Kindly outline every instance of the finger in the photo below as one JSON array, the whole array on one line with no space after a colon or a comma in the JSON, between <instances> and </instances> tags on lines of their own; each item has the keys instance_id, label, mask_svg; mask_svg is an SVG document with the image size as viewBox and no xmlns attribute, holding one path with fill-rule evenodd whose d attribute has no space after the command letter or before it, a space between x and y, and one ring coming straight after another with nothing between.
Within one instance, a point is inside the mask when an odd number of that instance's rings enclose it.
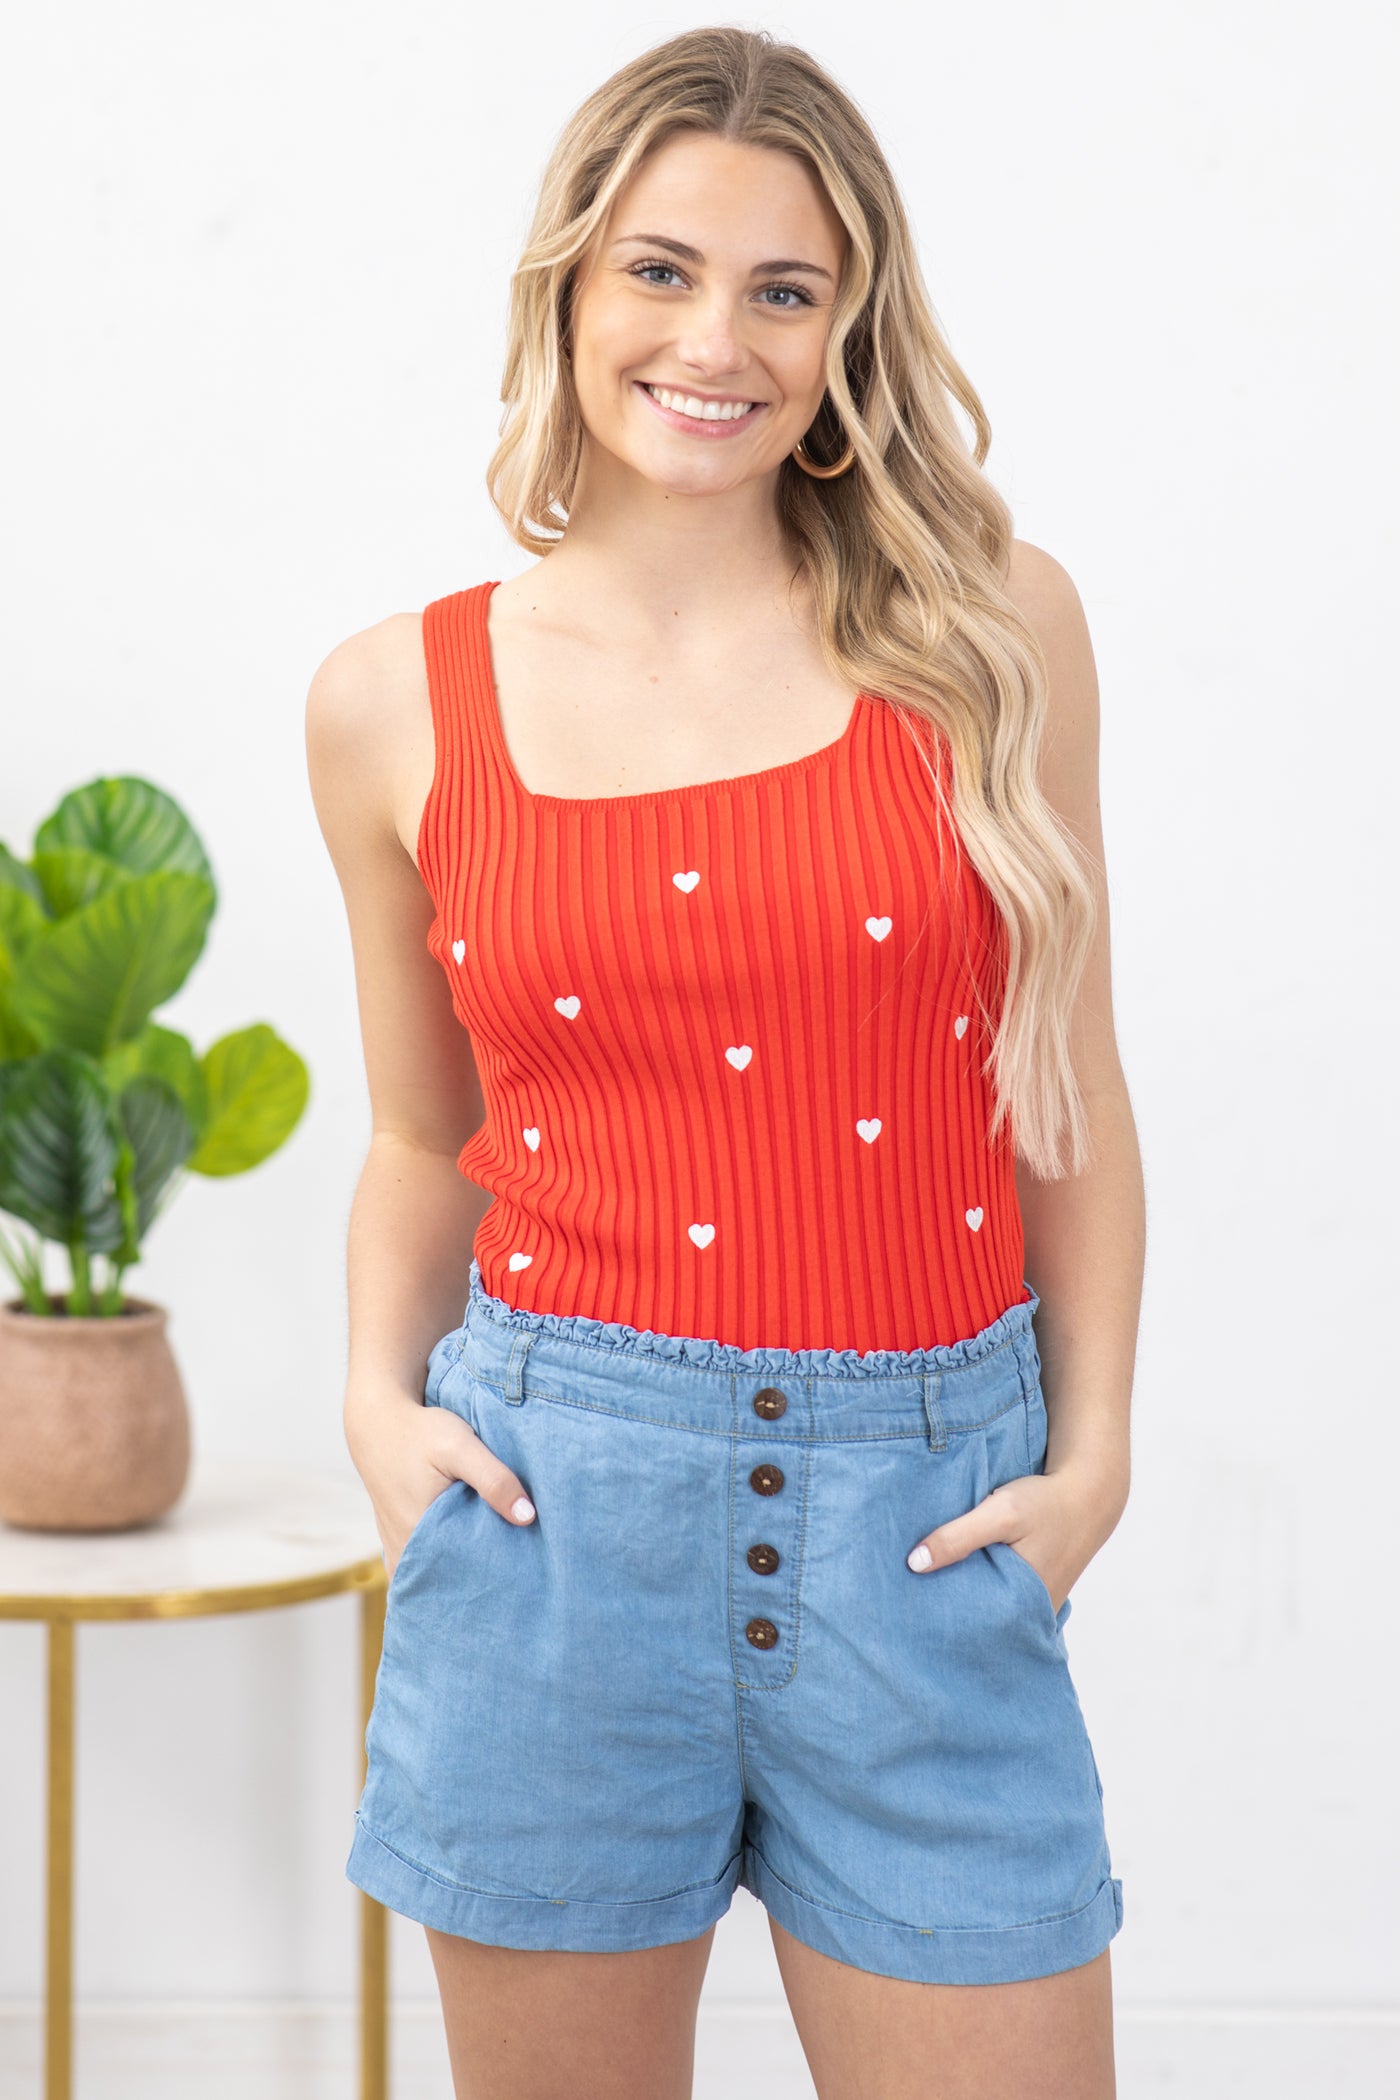
<instances>
[{"instance_id":1,"label":"finger","mask_svg":"<svg viewBox=\"0 0 1400 2100\"><path fill-rule=\"evenodd\" d=\"M468 1483L505 1520L518 1525L528 1524L534 1520L536 1512L524 1485L516 1473L493 1453L467 1424L461 1423L463 1438L457 1460L457 1475Z\"/></svg>"},{"instance_id":2,"label":"finger","mask_svg":"<svg viewBox=\"0 0 1400 2100\"><path fill-rule=\"evenodd\" d=\"M906 1557L908 1566L916 1573L926 1573L962 1560L976 1548L991 1543L1004 1534L998 1513L982 1504L976 1509L935 1529L916 1544Z\"/></svg>"}]
</instances>

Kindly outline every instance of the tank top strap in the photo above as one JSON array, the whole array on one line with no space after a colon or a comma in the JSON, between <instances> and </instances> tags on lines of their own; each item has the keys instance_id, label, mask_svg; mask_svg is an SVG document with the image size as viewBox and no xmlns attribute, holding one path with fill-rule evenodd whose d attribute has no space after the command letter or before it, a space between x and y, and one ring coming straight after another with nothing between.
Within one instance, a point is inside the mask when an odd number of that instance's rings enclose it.
<instances>
[{"instance_id":1,"label":"tank top strap","mask_svg":"<svg viewBox=\"0 0 1400 2100\"><path fill-rule=\"evenodd\" d=\"M492 678L485 608L496 583L488 581L447 595L431 602L423 612L423 638L434 730L440 752L463 761L471 750L492 750L490 731Z\"/></svg>"},{"instance_id":2,"label":"tank top strap","mask_svg":"<svg viewBox=\"0 0 1400 2100\"><path fill-rule=\"evenodd\" d=\"M500 797L500 786L491 718L491 671L485 609L495 582L487 581L430 601L422 613L422 637L435 750L432 782L419 826L419 866L432 884L434 873L446 874L448 864L460 850L462 822L467 804Z\"/></svg>"}]
</instances>

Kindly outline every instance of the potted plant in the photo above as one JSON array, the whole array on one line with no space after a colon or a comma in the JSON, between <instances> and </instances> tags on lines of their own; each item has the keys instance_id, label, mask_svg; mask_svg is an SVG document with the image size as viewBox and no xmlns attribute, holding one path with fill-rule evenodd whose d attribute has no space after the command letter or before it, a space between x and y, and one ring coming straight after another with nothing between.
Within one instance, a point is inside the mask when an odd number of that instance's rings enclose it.
<instances>
[{"instance_id":1,"label":"potted plant","mask_svg":"<svg viewBox=\"0 0 1400 2100\"><path fill-rule=\"evenodd\" d=\"M226 1177L256 1166L280 1146L303 1115L310 1082L303 1060L264 1022L226 1034L198 1055L186 1037L152 1020L153 1011L179 989L204 947L218 895L204 846L177 802L146 779L99 777L65 795L39 827L27 862L0 843L0 1210L32 1229L33 1239L0 1230L0 1254L21 1295L0 1305L0 1519L42 1529L111 1530L139 1524L167 1511L183 1491L190 1463L189 1408L168 1338L166 1308L123 1292L123 1273L140 1259L143 1238L187 1172ZM63 1246L71 1275L66 1293L45 1289L44 1243Z\"/></svg>"}]
</instances>

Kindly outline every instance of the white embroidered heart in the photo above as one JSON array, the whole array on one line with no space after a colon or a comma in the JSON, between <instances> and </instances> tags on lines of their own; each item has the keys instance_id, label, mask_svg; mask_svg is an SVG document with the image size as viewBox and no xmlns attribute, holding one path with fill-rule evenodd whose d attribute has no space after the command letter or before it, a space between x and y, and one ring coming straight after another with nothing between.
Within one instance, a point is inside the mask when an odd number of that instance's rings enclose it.
<instances>
[{"instance_id":1,"label":"white embroidered heart","mask_svg":"<svg viewBox=\"0 0 1400 2100\"><path fill-rule=\"evenodd\" d=\"M960 1040L966 1032L969 1016L961 1015L956 1018L954 1026L955 1037Z\"/></svg>"},{"instance_id":2,"label":"white embroidered heart","mask_svg":"<svg viewBox=\"0 0 1400 2100\"><path fill-rule=\"evenodd\" d=\"M537 1151L540 1143L540 1132L538 1127L527 1127L522 1130L522 1135L525 1142L532 1151Z\"/></svg>"},{"instance_id":3,"label":"white embroidered heart","mask_svg":"<svg viewBox=\"0 0 1400 2100\"><path fill-rule=\"evenodd\" d=\"M578 995L572 995L568 997L555 998L554 1005L557 1011L565 1017L571 1019L575 1018L580 1010L581 1001Z\"/></svg>"},{"instance_id":4,"label":"white embroidered heart","mask_svg":"<svg viewBox=\"0 0 1400 2100\"><path fill-rule=\"evenodd\" d=\"M453 941L452 946L453 959L460 964L465 954L465 941L459 938Z\"/></svg>"},{"instance_id":5,"label":"white embroidered heart","mask_svg":"<svg viewBox=\"0 0 1400 2100\"><path fill-rule=\"evenodd\" d=\"M868 1143L873 1143L883 1127L880 1118L858 1120L856 1126L859 1135Z\"/></svg>"},{"instance_id":6,"label":"white embroidered heart","mask_svg":"<svg viewBox=\"0 0 1400 2100\"><path fill-rule=\"evenodd\" d=\"M974 1209L970 1208L965 1211L965 1221L973 1231L977 1231L983 1222L984 1212L982 1207L978 1206Z\"/></svg>"},{"instance_id":7,"label":"white embroidered heart","mask_svg":"<svg viewBox=\"0 0 1400 2100\"><path fill-rule=\"evenodd\" d=\"M715 1227L712 1222L705 1224L691 1224L688 1228L688 1235L697 1248L703 1248L709 1246L715 1235Z\"/></svg>"},{"instance_id":8,"label":"white embroidered heart","mask_svg":"<svg viewBox=\"0 0 1400 2100\"><path fill-rule=\"evenodd\" d=\"M752 1047L748 1045L728 1047L724 1053L728 1062L737 1070L745 1069L753 1054Z\"/></svg>"},{"instance_id":9,"label":"white embroidered heart","mask_svg":"<svg viewBox=\"0 0 1400 2100\"><path fill-rule=\"evenodd\" d=\"M531 1265L532 1257L529 1253L514 1252L509 1257L508 1268L513 1273L521 1271Z\"/></svg>"},{"instance_id":10,"label":"white embroidered heart","mask_svg":"<svg viewBox=\"0 0 1400 2100\"><path fill-rule=\"evenodd\" d=\"M692 871L673 874L672 880L676 887L682 891L688 893L696 887L700 879L699 871Z\"/></svg>"},{"instance_id":11,"label":"white embroidered heart","mask_svg":"<svg viewBox=\"0 0 1400 2100\"><path fill-rule=\"evenodd\" d=\"M883 941L888 935L892 928L892 920L889 916L879 917L871 916L865 922L865 927L868 933L877 941Z\"/></svg>"}]
</instances>

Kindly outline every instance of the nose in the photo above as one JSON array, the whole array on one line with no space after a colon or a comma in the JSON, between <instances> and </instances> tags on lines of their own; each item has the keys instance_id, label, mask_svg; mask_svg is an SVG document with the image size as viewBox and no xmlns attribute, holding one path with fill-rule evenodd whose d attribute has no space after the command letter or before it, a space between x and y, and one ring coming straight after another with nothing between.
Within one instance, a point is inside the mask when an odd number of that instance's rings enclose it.
<instances>
[{"instance_id":1,"label":"nose","mask_svg":"<svg viewBox=\"0 0 1400 2100\"><path fill-rule=\"evenodd\" d=\"M718 293L696 304L687 314L685 326L677 338L676 350L679 360L700 379L725 377L740 370L748 361L748 354L742 339L742 329L732 301Z\"/></svg>"}]
</instances>

